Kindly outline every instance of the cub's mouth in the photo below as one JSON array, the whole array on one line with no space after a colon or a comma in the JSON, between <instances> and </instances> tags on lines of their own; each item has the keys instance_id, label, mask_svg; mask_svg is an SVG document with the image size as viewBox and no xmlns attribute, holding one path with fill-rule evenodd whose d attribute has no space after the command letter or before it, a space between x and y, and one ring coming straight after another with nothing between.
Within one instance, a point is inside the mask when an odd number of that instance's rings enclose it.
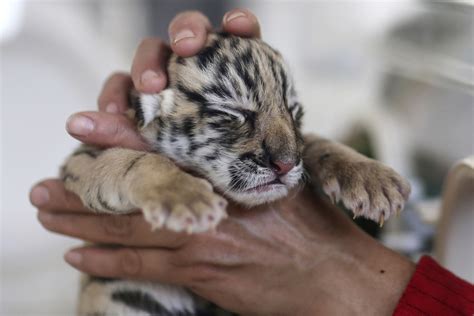
<instances>
[{"instance_id":1,"label":"cub's mouth","mask_svg":"<svg viewBox=\"0 0 474 316\"><path fill-rule=\"evenodd\" d=\"M286 185L278 178L275 179L266 183L260 184L250 188L244 190L245 193L250 193L254 192L258 193L267 192L272 190L278 187L286 187Z\"/></svg>"},{"instance_id":2,"label":"cub's mouth","mask_svg":"<svg viewBox=\"0 0 474 316\"><path fill-rule=\"evenodd\" d=\"M303 181L302 174L302 167L298 167L295 171L283 176L276 175L251 184L250 185L239 190L226 190L227 195L236 201L249 206L253 206L275 201L288 195L289 191Z\"/></svg>"},{"instance_id":3,"label":"cub's mouth","mask_svg":"<svg viewBox=\"0 0 474 316\"><path fill-rule=\"evenodd\" d=\"M228 178L217 177L217 174L213 174L215 183L221 183L220 188L224 195L239 203L249 206L254 206L274 201L288 195L289 191L300 184L303 180L303 164L301 159L297 164L291 163L286 164L281 163L277 166L265 167L256 164L252 164L248 162L244 163L239 159L228 167Z\"/></svg>"}]
</instances>

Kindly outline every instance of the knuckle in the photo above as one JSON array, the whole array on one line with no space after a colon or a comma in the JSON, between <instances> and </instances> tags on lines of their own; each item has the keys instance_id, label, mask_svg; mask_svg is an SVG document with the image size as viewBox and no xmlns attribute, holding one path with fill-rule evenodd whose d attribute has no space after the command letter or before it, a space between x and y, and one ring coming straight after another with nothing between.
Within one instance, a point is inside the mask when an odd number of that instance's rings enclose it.
<instances>
[{"instance_id":1,"label":"knuckle","mask_svg":"<svg viewBox=\"0 0 474 316\"><path fill-rule=\"evenodd\" d=\"M139 46L139 50L143 48L144 48L157 45L157 46L161 46L163 43L164 42L160 39L155 37L145 37L141 39Z\"/></svg>"},{"instance_id":2,"label":"knuckle","mask_svg":"<svg viewBox=\"0 0 474 316\"><path fill-rule=\"evenodd\" d=\"M196 22L200 21L198 22L210 23L207 18L202 12L195 10L190 10L179 13L175 16L171 22L169 26L169 30L170 32L175 31L177 27L184 26L188 26L195 23Z\"/></svg>"},{"instance_id":3,"label":"knuckle","mask_svg":"<svg viewBox=\"0 0 474 316\"><path fill-rule=\"evenodd\" d=\"M109 101L113 98L122 93L123 90L122 83L129 78L129 74L122 72L115 72L108 77L105 81L103 85L102 90L98 98L98 103L103 104Z\"/></svg>"},{"instance_id":4,"label":"knuckle","mask_svg":"<svg viewBox=\"0 0 474 316\"><path fill-rule=\"evenodd\" d=\"M184 252L180 250L177 250L174 255L170 257L169 264L174 268L181 268L188 267L192 265L189 259L189 254L187 254Z\"/></svg>"},{"instance_id":5,"label":"knuckle","mask_svg":"<svg viewBox=\"0 0 474 316\"><path fill-rule=\"evenodd\" d=\"M127 238L131 236L133 232L131 221L131 217L127 215L121 216L107 216L101 216L101 222L103 227L106 234L116 237L123 238Z\"/></svg>"},{"instance_id":6,"label":"knuckle","mask_svg":"<svg viewBox=\"0 0 474 316\"><path fill-rule=\"evenodd\" d=\"M201 264L191 267L190 266L189 279L189 283L193 286L197 286L208 283L214 281L219 278L218 268L205 264Z\"/></svg>"},{"instance_id":7,"label":"knuckle","mask_svg":"<svg viewBox=\"0 0 474 316\"><path fill-rule=\"evenodd\" d=\"M153 66L156 63L157 55L166 48L166 43L160 39L155 37L146 37L142 38L140 43L136 49L135 54L131 68L132 79L136 85L139 82L142 71L151 65Z\"/></svg>"},{"instance_id":8,"label":"knuckle","mask_svg":"<svg viewBox=\"0 0 474 316\"><path fill-rule=\"evenodd\" d=\"M184 246L189 240L189 236L186 234L177 234L173 239L173 243L179 248ZM178 255L177 258L179 260L175 262L178 263L182 258L181 259Z\"/></svg>"},{"instance_id":9,"label":"knuckle","mask_svg":"<svg viewBox=\"0 0 474 316\"><path fill-rule=\"evenodd\" d=\"M142 269L142 265L141 258L137 250L133 249L122 249L121 252L119 261L120 263L120 267L123 273L127 276L136 276L140 274Z\"/></svg>"},{"instance_id":10,"label":"knuckle","mask_svg":"<svg viewBox=\"0 0 474 316\"><path fill-rule=\"evenodd\" d=\"M170 264L177 268L184 268L195 267L205 262L204 255L201 247L198 245L202 243L202 236L198 235L193 236L193 240L189 240L189 236L182 235L183 239L181 246L174 253L169 259Z\"/></svg>"},{"instance_id":11,"label":"knuckle","mask_svg":"<svg viewBox=\"0 0 474 316\"><path fill-rule=\"evenodd\" d=\"M80 199L79 196L72 192L64 190L63 189L61 193L63 197L64 205L65 208L69 210L73 210L80 209L84 207L84 205Z\"/></svg>"},{"instance_id":12,"label":"knuckle","mask_svg":"<svg viewBox=\"0 0 474 316\"><path fill-rule=\"evenodd\" d=\"M114 72L106 79L103 85L103 88L102 93L99 98L99 99L107 96L106 92L112 91L116 91L118 86L123 82L128 79L129 76L130 75L124 72Z\"/></svg>"},{"instance_id":13,"label":"knuckle","mask_svg":"<svg viewBox=\"0 0 474 316\"><path fill-rule=\"evenodd\" d=\"M112 138L115 141L119 141L129 132L130 128L132 128L131 122L124 116L119 116L121 117L116 117L112 118L110 122L107 124L110 124L109 129L109 134L108 136Z\"/></svg>"},{"instance_id":14,"label":"knuckle","mask_svg":"<svg viewBox=\"0 0 474 316\"><path fill-rule=\"evenodd\" d=\"M133 128L130 124L129 122L122 121L118 121L115 127L112 134L111 132L110 139L111 139L113 144L122 146L126 146L126 144L130 144L132 142L136 142L138 145L138 142L142 140L141 139Z\"/></svg>"},{"instance_id":15,"label":"knuckle","mask_svg":"<svg viewBox=\"0 0 474 316\"><path fill-rule=\"evenodd\" d=\"M128 76L128 74L124 72L118 71L117 71L113 73L106 79L105 84L109 83L113 81L122 80L127 78Z\"/></svg>"}]
</instances>

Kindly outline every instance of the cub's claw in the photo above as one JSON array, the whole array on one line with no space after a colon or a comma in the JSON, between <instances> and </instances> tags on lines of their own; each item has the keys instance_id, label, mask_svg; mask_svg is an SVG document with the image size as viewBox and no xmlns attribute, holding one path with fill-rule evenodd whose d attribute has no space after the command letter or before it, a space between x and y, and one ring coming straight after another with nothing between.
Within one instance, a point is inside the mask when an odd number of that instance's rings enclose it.
<instances>
[{"instance_id":1,"label":"cub's claw","mask_svg":"<svg viewBox=\"0 0 474 316\"><path fill-rule=\"evenodd\" d=\"M355 219L360 216L370 219L378 223L382 227L387 219L393 214L398 214L403 208L405 202L408 198L410 191L410 186L408 182L400 176L392 169L374 160L366 159L361 161L349 162L348 159L343 161L327 159L324 165L324 170L320 173L321 183L323 183L323 190L330 199L332 203L342 202L346 208L352 211Z\"/></svg>"},{"instance_id":2,"label":"cub's claw","mask_svg":"<svg viewBox=\"0 0 474 316\"><path fill-rule=\"evenodd\" d=\"M226 209L227 201L217 194L213 192L213 188L207 181L185 174L178 179L174 179L167 185L151 185L142 190L137 202L135 203L137 207L142 209L146 221L150 223L152 230L164 228L177 232L196 233L212 230L218 225L220 221L227 217Z\"/></svg>"}]
</instances>

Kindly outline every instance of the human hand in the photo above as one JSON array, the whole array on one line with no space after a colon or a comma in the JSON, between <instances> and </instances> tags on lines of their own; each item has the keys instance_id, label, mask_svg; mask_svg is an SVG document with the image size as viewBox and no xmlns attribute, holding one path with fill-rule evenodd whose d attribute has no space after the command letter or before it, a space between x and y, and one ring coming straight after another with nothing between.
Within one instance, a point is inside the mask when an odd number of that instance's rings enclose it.
<instances>
[{"instance_id":1,"label":"human hand","mask_svg":"<svg viewBox=\"0 0 474 316\"><path fill-rule=\"evenodd\" d=\"M112 74L106 81L98 99L99 112L83 112L74 114L69 118L66 126L69 134L84 143L112 147L119 146L140 150L146 150L148 146L136 131L135 125L122 114L128 107L128 93L133 85L139 92L150 93L157 93L166 87L167 83L166 65L171 51L183 57L192 56L201 50L204 46L207 35L212 29L209 20L201 13L194 10L177 15L169 25L170 46L158 38L146 38L141 42L136 51L130 74L122 73ZM223 18L222 29L237 36L250 37L260 37L260 27L257 19L250 11L243 9L235 9L226 13Z\"/></svg>"},{"instance_id":2,"label":"human hand","mask_svg":"<svg viewBox=\"0 0 474 316\"><path fill-rule=\"evenodd\" d=\"M293 198L288 198L272 205L249 210L232 205L228 208L231 216L222 222L214 232L193 235L179 234L164 230L153 233L139 213L125 216L94 215L85 209L75 195L67 192L59 181L49 180L40 185L49 189L51 201L40 206L39 220L46 229L59 233L97 243L117 246L113 248L94 246L79 247L66 254L65 259L76 268L88 274L105 277L137 279L170 283L185 286L201 296L229 310L243 314L276 315L354 314L379 315L390 314L395 307L414 269L411 262L382 246L361 231L339 211L309 191L301 192Z\"/></svg>"},{"instance_id":3,"label":"human hand","mask_svg":"<svg viewBox=\"0 0 474 316\"><path fill-rule=\"evenodd\" d=\"M381 314L391 312L409 277L412 267L410 263L384 248L352 226L348 220L326 203L303 193L294 200L286 200L267 208L245 211L231 206L231 217L220 225L217 232L190 236L166 231L152 233L140 214L117 217L92 214L84 208L76 196L66 191L59 180L46 180L32 192L32 201L39 209L39 220L49 230L98 243L119 245L117 249L82 247L66 255L66 260L78 269L94 275L155 280L185 285L200 295L238 313L299 315L348 311ZM136 133L133 125L123 115L116 115L127 108L127 92L133 84L142 92L157 92L166 85L166 76L153 76L151 81L141 80L144 70L152 69L159 74L164 68L167 47L161 45L139 47L131 76L120 74L112 76L106 83L99 99L100 113L89 112L74 116L68 121L68 131L82 142L105 146L119 146L144 150L147 146ZM190 13L197 26L183 22L183 26L190 26L197 36L172 42L171 47L177 54L182 47L184 56L203 45L202 34L207 34L208 29L203 19ZM76 119L81 116L90 119L88 133L78 133ZM254 22L250 32L242 35L259 35L258 23ZM178 28L173 34L174 38L180 33ZM242 22L240 17L232 22ZM153 61L153 54L160 61Z\"/></svg>"}]
</instances>

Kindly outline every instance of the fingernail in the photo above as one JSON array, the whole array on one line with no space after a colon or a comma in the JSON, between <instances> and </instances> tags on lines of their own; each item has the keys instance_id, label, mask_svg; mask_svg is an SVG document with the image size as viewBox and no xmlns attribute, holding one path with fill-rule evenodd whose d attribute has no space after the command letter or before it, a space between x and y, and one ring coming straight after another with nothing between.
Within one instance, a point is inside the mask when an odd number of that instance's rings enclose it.
<instances>
[{"instance_id":1,"label":"fingernail","mask_svg":"<svg viewBox=\"0 0 474 316\"><path fill-rule=\"evenodd\" d=\"M229 13L224 16L224 23L229 23L231 21L241 17L247 17L247 16L244 12L240 11L237 11L230 14Z\"/></svg>"},{"instance_id":2,"label":"fingernail","mask_svg":"<svg viewBox=\"0 0 474 316\"><path fill-rule=\"evenodd\" d=\"M32 204L36 206L40 206L46 204L49 200L49 193L48 189L42 186L36 186L31 190L30 195L30 200Z\"/></svg>"},{"instance_id":3,"label":"fingernail","mask_svg":"<svg viewBox=\"0 0 474 316\"><path fill-rule=\"evenodd\" d=\"M51 223L53 219L53 215L49 213L43 212L39 212L38 215L38 219L41 223L46 224Z\"/></svg>"},{"instance_id":4,"label":"fingernail","mask_svg":"<svg viewBox=\"0 0 474 316\"><path fill-rule=\"evenodd\" d=\"M147 70L143 72L141 76L141 84L149 87L152 86L156 86L160 84L160 75L156 72L152 70Z\"/></svg>"},{"instance_id":5,"label":"fingernail","mask_svg":"<svg viewBox=\"0 0 474 316\"><path fill-rule=\"evenodd\" d=\"M108 113L117 113L119 112L119 108L118 108L117 104L112 102L113 103L110 103L106 106L105 111Z\"/></svg>"},{"instance_id":6,"label":"fingernail","mask_svg":"<svg viewBox=\"0 0 474 316\"><path fill-rule=\"evenodd\" d=\"M79 252L72 250L65 254L64 259L70 264L74 266L79 266L82 261L82 256Z\"/></svg>"},{"instance_id":7,"label":"fingernail","mask_svg":"<svg viewBox=\"0 0 474 316\"><path fill-rule=\"evenodd\" d=\"M193 38L195 37L195 35L192 31L188 29L185 29L180 31L174 36L173 43L174 44L175 44L180 41L184 39Z\"/></svg>"},{"instance_id":8,"label":"fingernail","mask_svg":"<svg viewBox=\"0 0 474 316\"><path fill-rule=\"evenodd\" d=\"M69 133L72 134L80 136L86 136L93 131L95 126L93 121L89 118L85 116L77 114L75 114L68 118L66 125L66 128Z\"/></svg>"}]
</instances>

